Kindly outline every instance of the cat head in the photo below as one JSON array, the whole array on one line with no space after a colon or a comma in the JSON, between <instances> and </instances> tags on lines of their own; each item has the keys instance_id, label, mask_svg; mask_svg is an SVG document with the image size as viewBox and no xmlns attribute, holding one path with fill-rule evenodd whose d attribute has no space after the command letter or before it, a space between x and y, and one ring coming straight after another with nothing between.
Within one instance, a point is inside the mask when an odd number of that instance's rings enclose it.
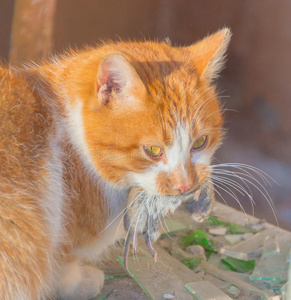
<instances>
[{"instance_id":1,"label":"cat head","mask_svg":"<svg viewBox=\"0 0 291 300\"><path fill-rule=\"evenodd\" d=\"M229 29L223 29L189 47L171 47L168 43L146 42L122 42L106 45L91 54L84 77L88 78L88 86L79 92L83 102L83 123L86 143L93 162L100 176L108 182L120 187L128 187L139 186L151 194L174 195L189 193L199 186L208 176L211 159L220 142L222 133L222 116L213 81L217 76L223 65L225 52L231 36Z\"/></svg>"}]
</instances>

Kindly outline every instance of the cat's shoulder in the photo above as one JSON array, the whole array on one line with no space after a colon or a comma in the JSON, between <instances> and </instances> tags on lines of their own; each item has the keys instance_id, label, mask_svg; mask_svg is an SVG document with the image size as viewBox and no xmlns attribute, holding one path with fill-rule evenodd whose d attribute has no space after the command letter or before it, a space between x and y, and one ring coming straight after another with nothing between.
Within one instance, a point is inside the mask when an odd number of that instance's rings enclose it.
<instances>
[{"instance_id":1,"label":"cat's shoulder","mask_svg":"<svg viewBox=\"0 0 291 300\"><path fill-rule=\"evenodd\" d=\"M15 70L8 67L0 66L0 147L1 151L15 158L17 157L18 163L25 163L25 160L31 160L36 154L39 149L44 149L48 142L48 137L52 122L52 117L48 107L38 91L35 84L25 73L25 71ZM8 157L7 155L1 157Z\"/></svg>"}]
</instances>

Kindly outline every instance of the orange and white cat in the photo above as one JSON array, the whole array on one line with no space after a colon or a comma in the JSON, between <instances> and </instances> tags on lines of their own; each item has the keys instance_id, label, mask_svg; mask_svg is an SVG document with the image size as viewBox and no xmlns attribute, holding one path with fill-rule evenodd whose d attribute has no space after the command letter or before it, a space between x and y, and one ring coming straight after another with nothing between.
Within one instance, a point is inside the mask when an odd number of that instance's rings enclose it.
<instances>
[{"instance_id":1,"label":"orange and white cat","mask_svg":"<svg viewBox=\"0 0 291 300\"><path fill-rule=\"evenodd\" d=\"M17 70L10 67L0 67L0 293L0 299L43 299L47 298L70 299L89 299L97 295L102 287L104 279L102 271L85 263L91 260L99 259L108 246L126 235L121 225L130 189L138 187L150 195L165 195L181 197L194 191L209 178L211 157L219 144L222 132L222 117L213 81L222 67L225 53L230 37L230 30L224 29L189 47L171 47L168 43L146 42L126 42L110 43L80 52L72 52L40 66L32 66Z\"/></svg>"}]
</instances>

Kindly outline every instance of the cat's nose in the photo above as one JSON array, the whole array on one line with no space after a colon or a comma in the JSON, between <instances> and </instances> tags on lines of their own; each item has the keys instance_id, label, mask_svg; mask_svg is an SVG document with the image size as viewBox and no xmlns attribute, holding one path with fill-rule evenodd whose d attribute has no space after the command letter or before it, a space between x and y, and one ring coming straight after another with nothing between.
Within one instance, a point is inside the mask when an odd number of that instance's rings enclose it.
<instances>
[{"instance_id":1,"label":"cat's nose","mask_svg":"<svg viewBox=\"0 0 291 300\"><path fill-rule=\"evenodd\" d=\"M176 187L176 189L180 191L182 193L184 193L188 191L192 186L192 184L188 184L190 185L185 185Z\"/></svg>"}]
</instances>

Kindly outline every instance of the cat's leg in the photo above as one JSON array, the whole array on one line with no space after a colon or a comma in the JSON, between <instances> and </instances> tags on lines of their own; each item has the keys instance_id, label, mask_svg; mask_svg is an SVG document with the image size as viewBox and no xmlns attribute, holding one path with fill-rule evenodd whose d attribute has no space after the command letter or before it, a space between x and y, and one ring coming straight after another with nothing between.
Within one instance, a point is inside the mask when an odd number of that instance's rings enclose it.
<instances>
[{"instance_id":1,"label":"cat's leg","mask_svg":"<svg viewBox=\"0 0 291 300\"><path fill-rule=\"evenodd\" d=\"M81 263L78 259L73 261L64 265L63 264L58 282L57 291L57 295L59 299L66 300L87 300L91 299L95 297L99 294L102 287L104 283L104 276L103 272L96 267L89 266L80 264Z\"/></svg>"},{"instance_id":2,"label":"cat's leg","mask_svg":"<svg viewBox=\"0 0 291 300\"><path fill-rule=\"evenodd\" d=\"M52 267L53 263L52 257L51 244L41 209L29 199L22 198L21 201L17 197L17 203L12 197L8 198L4 198L0 196L0 298L7 300L31 300L39 299L49 291Z\"/></svg>"}]
</instances>

